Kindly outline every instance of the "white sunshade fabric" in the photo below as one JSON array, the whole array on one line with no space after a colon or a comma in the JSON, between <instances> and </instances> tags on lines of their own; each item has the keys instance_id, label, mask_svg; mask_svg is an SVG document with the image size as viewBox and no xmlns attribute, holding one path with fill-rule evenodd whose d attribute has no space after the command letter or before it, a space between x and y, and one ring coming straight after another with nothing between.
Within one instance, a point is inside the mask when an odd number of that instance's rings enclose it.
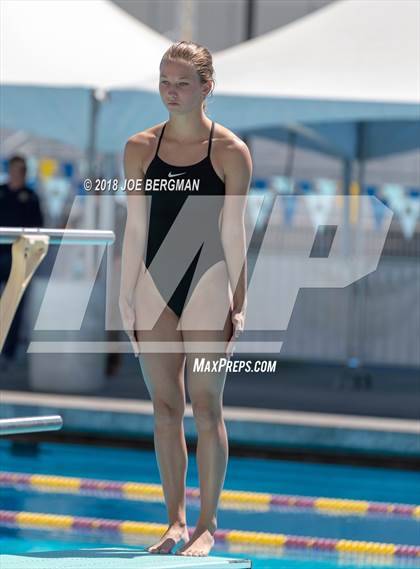
<instances>
[{"instance_id":1,"label":"white sunshade fabric","mask_svg":"<svg viewBox=\"0 0 420 569\"><path fill-rule=\"evenodd\" d=\"M287 129L296 128L306 135L303 145L350 157L357 154L356 122L368 123L387 136L372 134L369 145L365 146L365 158L395 152L402 142L404 149L412 148L418 134L420 77L419 29L420 3L412 0L342 0L333 3L289 25L214 55L216 82L215 98L209 101L208 110L211 117L237 132L266 136L278 140L287 140ZM166 118L167 112L158 96L158 69L160 58L171 42L143 25L107 0L76 1L72 0L1 0L1 78L3 90L0 124L63 140L84 148L88 145L90 119L92 115L91 88L110 89L110 97L102 104L98 118L97 146L100 151L119 152L128 136ZM393 121L399 121L398 137L393 136Z\"/></svg>"},{"instance_id":2,"label":"white sunshade fabric","mask_svg":"<svg viewBox=\"0 0 420 569\"><path fill-rule=\"evenodd\" d=\"M246 134L254 134L285 142L288 138L288 131L292 130L299 135L298 145L349 158L365 158L378 157L418 147L420 136L420 2L409 0L339 0L284 27L219 53L215 55L216 93L213 109L215 114L229 118L229 126ZM363 125L363 149L360 143L360 125Z\"/></svg>"},{"instance_id":3,"label":"white sunshade fabric","mask_svg":"<svg viewBox=\"0 0 420 569\"><path fill-rule=\"evenodd\" d=\"M282 28L220 52L214 57L217 76L217 88L219 93L258 96L405 103L420 103L420 3L416 0L339 0Z\"/></svg>"},{"instance_id":4,"label":"white sunshade fabric","mask_svg":"<svg viewBox=\"0 0 420 569\"><path fill-rule=\"evenodd\" d=\"M151 75L158 66L163 53L171 42L134 18L108 0L77 1L73 0L1 0L1 67L0 75L2 84L10 85L101 88L106 89L132 87L138 84L143 77Z\"/></svg>"},{"instance_id":5,"label":"white sunshade fabric","mask_svg":"<svg viewBox=\"0 0 420 569\"><path fill-rule=\"evenodd\" d=\"M86 150L89 144L92 113L92 89L129 88L139 84L144 77L148 77L158 68L161 57L171 42L135 19L108 0L1 0L0 5L1 42L0 47L0 78L2 91L0 114L0 126L62 141Z\"/></svg>"},{"instance_id":6,"label":"white sunshade fabric","mask_svg":"<svg viewBox=\"0 0 420 569\"><path fill-rule=\"evenodd\" d=\"M289 129L302 134L296 144L342 157L353 158L359 155L358 124L363 123L366 142L363 149L364 158L383 156L418 146L420 110L418 103L420 99L420 3L412 0L339 0L284 27L215 54L214 61L216 84L214 99L208 101L208 112L210 116L238 133L258 135L287 142ZM99 147L111 151L120 148L130 134L164 118L166 109L152 95L158 93L157 72L150 79L146 77L138 86L138 91L125 92L121 88L104 108L100 123ZM149 113L144 112L142 87L150 91ZM116 125L111 133L108 124Z\"/></svg>"}]
</instances>

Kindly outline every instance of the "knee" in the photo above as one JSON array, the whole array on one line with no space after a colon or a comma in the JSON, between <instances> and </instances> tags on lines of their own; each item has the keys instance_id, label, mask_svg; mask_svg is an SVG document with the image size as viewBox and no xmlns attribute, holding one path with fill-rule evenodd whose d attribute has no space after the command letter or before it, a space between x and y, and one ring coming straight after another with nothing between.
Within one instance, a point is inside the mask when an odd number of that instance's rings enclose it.
<instances>
[{"instance_id":1,"label":"knee","mask_svg":"<svg viewBox=\"0 0 420 569\"><path fill-rule=\"evenodd\" d=\"M210 430L216 428L222 419L222 406L219 400L216 401L211 398L199 399L196 401L192 402L192 407L197 430Z\"/></svg>"},{"instance_id":2,"label":"knee","mask_svg":"<svg viewBox=\"0 0 420 569\"><path fill-rule=\"evenodd\" d=\"M161 398L157 397L153 399L155 429L160 430L169 430L173 428L178 428L182 423L185 410L185 403L180 402L178 403L169 402Z\"/></svg>"}]
</instances>

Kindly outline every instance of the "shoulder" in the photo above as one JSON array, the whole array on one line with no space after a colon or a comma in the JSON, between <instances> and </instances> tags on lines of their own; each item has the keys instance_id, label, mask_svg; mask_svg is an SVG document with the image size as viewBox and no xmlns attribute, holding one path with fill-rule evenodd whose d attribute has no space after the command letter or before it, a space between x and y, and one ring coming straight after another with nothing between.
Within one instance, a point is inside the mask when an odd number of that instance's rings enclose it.
<instances>
[{"instance_id":1,"label":"shoulder","mask_svg":"<svg viewBox=\"0 0 420 569\"><path fill-rule=\"evenodd\" d=\"M250 152L246 143L230 130L220 125L215 125L215 137L217 150L215 151L216 159L222 170L225 183L226 195L234 194L237 195L245 195L248 191L252 175L252 161Z\"/></svg>"},{"instance_id":2,"label":"shoulder","mask_svg":"<svg viewBox=\"0 0 420 569\"><path fill-rule=\"evenodd\" d=\"M124 149L124 160L132 161L136 161L141 167L156 147L162 127L164 123L160 123L142 131L134 134L126 141Z\"/></svg>"},{"instance_id":3,"label":"shoulder","mask_svg":"<svg viewBox=\"0 0 420 569\"><path fill-rule=\"evenodd\" d=\"M215 151L217 154L218 159L222 165L224 170L235 169L240 168L246 170L252 170L252 163L251 154L246 143L230 130L222 125L215 123L214 137L215 145Z\"/></svg>"}]
</instances>

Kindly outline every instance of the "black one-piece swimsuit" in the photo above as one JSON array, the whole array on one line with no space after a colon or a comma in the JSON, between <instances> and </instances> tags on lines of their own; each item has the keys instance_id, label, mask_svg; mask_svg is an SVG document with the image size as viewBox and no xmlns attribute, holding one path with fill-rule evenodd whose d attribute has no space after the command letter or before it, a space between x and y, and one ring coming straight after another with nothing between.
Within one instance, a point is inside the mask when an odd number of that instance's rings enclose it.
<instances>
[{"instance_id":1,"label":"black one-piece swimsuit","mask_svg":"<svg viewBox=\"0 0 420 569\"><path fill-rule=\"evenodd\" d=\"M148 234L145 264L157 288L169 306L179 318L198 282L205 272L216 263L225 259L218 222L220 213L224 203L225 185L215 171L211 162L210 156L214 127L213 120L209 138L207 156L199 162L186 166L177 166L166 163L157 156L166 124L163 126L154 158L148 167L144 179L144 187L155 185L159 189L159 180L163 180L163 188L167 188L165 181L179 180L179 187L192 188L182 191L170 191L163 189L145 192L150 195ZM161 260L160 269L154 269L153 261L172 226L188 198L194 200L194 206L185 210L192 212L189 217L182 216L182 229L185 235L189 235L188 244L196 248L196 252L182 278L178 279L176 288L169 286L167 282L177 261L173 254ZM200 235L198 240L193 238L198 226L200 227ZM209 199L202 200L200 205L200 196L214 196ZM182 242L176 246L179 254L179 248L183 246ZM163 246L158 257L164 250ZM203 246L205 251L203 256Z\"/></svg>"}]
</instances>

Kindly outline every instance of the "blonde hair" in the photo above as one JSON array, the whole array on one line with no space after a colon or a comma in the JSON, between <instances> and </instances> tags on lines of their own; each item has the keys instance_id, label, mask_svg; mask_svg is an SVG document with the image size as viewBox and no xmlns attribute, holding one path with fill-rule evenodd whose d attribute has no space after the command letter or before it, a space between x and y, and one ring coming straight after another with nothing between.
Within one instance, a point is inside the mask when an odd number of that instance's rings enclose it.
<instances>
[{"instance_id":1,"label":"blonde hair","mask_svg":"<svg viewBox=\"0 0 420 569\"><path fill-rule=\"evenodd\" d=\"M211 53L206 47L191 41L180 41L171 45L164 54L161 60L160 65L167 62L175 60L182 60L192 64L196 71L202 84L211 81L213 85L209 93L210 96L213 93L215 84L213 62ZM204 101L204 108L206 108L206 104Z\"/></svg>"}]
</instances>

